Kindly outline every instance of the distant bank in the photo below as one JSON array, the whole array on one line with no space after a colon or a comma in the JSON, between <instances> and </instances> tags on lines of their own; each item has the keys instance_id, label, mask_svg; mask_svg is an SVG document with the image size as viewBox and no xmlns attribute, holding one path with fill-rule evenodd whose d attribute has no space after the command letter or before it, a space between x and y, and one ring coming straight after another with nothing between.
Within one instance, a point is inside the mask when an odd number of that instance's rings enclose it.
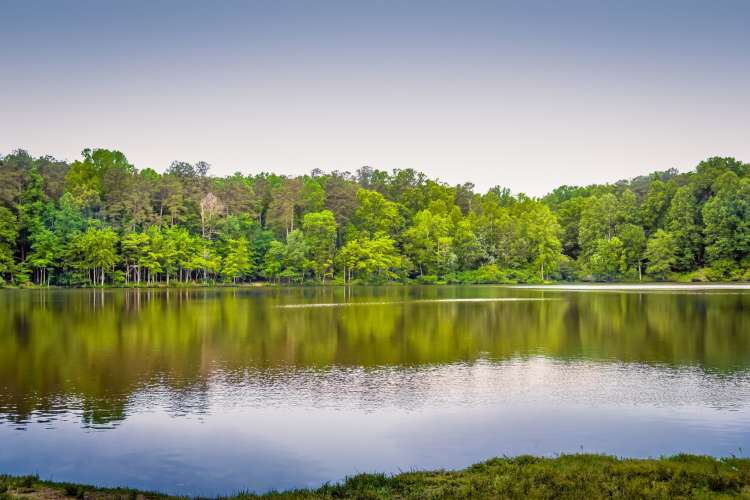
<instances>
[{"instance_id":1,"label":"distant bank","mask_svg":"<svg viewBox=\"0 0 750 500\"><path fill-rule=\"evenodd\" d=\"M70 163L17 150L0 158L0 283L75 286L192 283L243 283L261 280L277 283L384 282L445 283L540 283L548 281L611 281L666 280L692 282L750 281L750 164L731 158L713 157L699 163L693 171L664 170L618 182L584 186L560 186L542 198L534 198L497 186L483 193L475 191L473 183L450 185L409 168L385 171L364 167L354 173L318 171L292 177L269 173L211 176L208 163L175 162L158 172L150 168L137 170L119 150L83 149L81 159Z\"/></svg>"}]
</instances>

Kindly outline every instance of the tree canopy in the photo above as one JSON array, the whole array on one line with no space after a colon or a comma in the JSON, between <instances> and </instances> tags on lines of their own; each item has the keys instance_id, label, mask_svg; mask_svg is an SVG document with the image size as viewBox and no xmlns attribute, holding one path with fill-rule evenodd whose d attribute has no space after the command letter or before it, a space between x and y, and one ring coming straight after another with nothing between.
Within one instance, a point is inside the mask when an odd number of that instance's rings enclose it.
<instances>
[{"instance_id":1,"label":"tree canopy","mask_svg":"<svg viewBox=\"0 0 750 500\"><path fill-rule=\"evenodd\" d=\"M268 281L295 283L416 281L426 283L538 282L547 280L750 279L750 166L732 158L709 158L687 173L672 169L610 184L559 187L543 198L531 198L498 186L480 194L470 182L453 186L408 168L389 172L364 166L353 173L315 171L299 177L265 173L212 176L208 162L173 162L160 173L150 168L138 170L120 150L84 149L80 160L69 163L46 156L35 158L22 149L0 158L0 279L3 283L78 286L175 284L179 283Z\"/></svg>"}]
</instances>

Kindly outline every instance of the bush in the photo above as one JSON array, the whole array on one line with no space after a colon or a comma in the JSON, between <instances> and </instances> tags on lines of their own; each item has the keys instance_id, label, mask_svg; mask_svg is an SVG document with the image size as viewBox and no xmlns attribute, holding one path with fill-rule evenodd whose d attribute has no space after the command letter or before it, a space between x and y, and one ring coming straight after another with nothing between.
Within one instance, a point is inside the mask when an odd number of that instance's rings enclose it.
<instances>
[{"instance_id":1,"label":"bush","mask_svg":"<svg viewBox=\"0 0 750 500\"><path fill-rule=\"evenodd\" d=\"M469 283L465 279L465 272L452 272L444 276L444 280L446 284L458 284Z\"/></svg>"},{"instance_id":2,"label":"bush","mask_svg":"<svg viewBox=\"0 0 750 500\"><path fill-rule=\"evenodd\" d=\"M675 278L676 281L683 282L691 282L700 283L707 282L711 281L709 274L709 270L705 268L701 268L691 272L678 275Z\"/></svg>"},{"instance_id":3,"label":"bush","mask_svg":"<svg viewBox=\"0 0 750 500\"><path fill-rule=\"evenodd\" d=\"M706 275L710 281L723 281L730 280L732 281L741 279L742 274L741 270L737 268L735 261L731 259L720 259L712 262L711 266L705 269Z\"/></svg>"},{"instance_id":4,"label":"bush","mask_svg":"<svg viewBox=\"0 0 750 500\"><path fill-rule=\"evenodd\" d=\"M508 278L507 273L498 268L494 263L482 266L476 270L476 283L504 283L509 281Z\"/></svg>"},{"instance_id":5,"label":"bush","mask_svg":"<svg viewBox=\"0 0 750 500\"><path fill-rule=\"evenodd\" d=\"M495 284L544 283L537 269L514 269L500 268L495 264L487 264L475 270L471 270L451 273L446 275L443 281L449 284ZM422 278L432 279L426 276Z\"/></svg>"},{"instance_id":6,"label":"bush","mask_svg":"<svg viewBox=\"0 0 750 500\"><path fill-rule=\"evenodd\" d=\"M416 282L420 284L436 284L439 278L435 275L421 275L416 278Z\"/></svg>"},{"instance_id":7,"label":"bush","mask_svg":"<svg viewBox=\"0 0 750 500\"><path fill-rule=\"evenodd\" d=\"M541 283L542 281L536 269L532 270L524 269L512 269L507 271L509 280L514 283Z\"/></svg>"},{"instance_id":8,"label":"bush","mask_svg":"<svg viewBox=\"0 0 750 500\"><path fill-rule=\"evenodd\" d=\"M456 272L448 274L444 277L444 281L449 284L513 284L517 282L510 278L510 274L515 271L506 270L498 268L495 264L489 264L481 267L479 269Z\"/></svg>"},{"instance_id":9,"label":"bush","mask_svg":"<svg viewBox=\"0 0 750 500\"><path fill-rule=\"evenodd\" d=\"M121 286L125 284L125 274L123 271L119 270L115 270L114 272L110 273L110 276L113 284L117 286Z\"/></svg>"},{"instance_id":10,"label":"bush","mask_svg":"<svg viewBox=\"0 0 750 500\"><path fill-rule=\"evenodd\" d=\"M553 280L566 281L574 281L577 279L579 271L577 264L577 262L564 255L560 260L558 267L550 276Z\"/></svg>"}]
</instances>

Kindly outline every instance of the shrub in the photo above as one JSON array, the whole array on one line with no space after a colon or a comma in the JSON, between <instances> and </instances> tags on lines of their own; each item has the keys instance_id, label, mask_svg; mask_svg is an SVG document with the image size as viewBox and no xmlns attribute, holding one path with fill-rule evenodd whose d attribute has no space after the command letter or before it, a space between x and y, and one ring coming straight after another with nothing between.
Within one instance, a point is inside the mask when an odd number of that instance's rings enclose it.
<instances>
[{"instance_id":1,"label":"shrub","mask_svg":"<svg viewBox=\"0 0 750 500\"><path fill-rule=\"evenodd\" d=\"M417 283L422 284L436 284L439 278L435 275L421 275L416 278Z\"/></svg>"}]
</instances>

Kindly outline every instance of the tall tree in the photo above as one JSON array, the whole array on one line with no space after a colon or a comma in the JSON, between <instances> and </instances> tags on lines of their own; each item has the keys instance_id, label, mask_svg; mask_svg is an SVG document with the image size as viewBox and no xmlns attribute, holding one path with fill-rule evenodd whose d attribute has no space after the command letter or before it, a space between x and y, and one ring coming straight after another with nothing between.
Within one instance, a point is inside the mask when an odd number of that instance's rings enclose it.
<instances>
[{"instance_id":1,"label":"tall tree","mask_svg":"<svg viewBox=\"0 0 750 500\"><path fill-rule=\"evenodd\" d=\"M328 210L309 213L304 216L303 223L303 230L307 249L312 270L320 281L324 282L326 277L331 273L334 259L336 238L336 223L332 212Z\"/></svg>"},{"instance_id":2,"label":"tall tree","mask_svg":"<svg viewBox=\"0 0 750 500\"><path fill-rule=\"evenodd\" d=\"M293 179L283 179L282 184L278 187L273 189L272 194L272 199L268 208L267 223L286 236L295 229L295 221L298 207L302 205L302 181L298 178Z\"/></svg>"},{"instance_id":3,"label":"tall tree","mask_svg":"<svg viewBox=\"0 0 750 500\"><path fill-rule=\"evenodd\" d=\"M695 268L702 259L702 232L700 214L693 186L687 185L678 189L672 199L667 215L666 229L672 234L675 246L675 260L674 265L676 270L684 272Z\"/></svg>"},{"instance_id":4,"label":"tall tree","mask_svg":"<svg viewBox=\"0 0 750 500\"><path fill-rule=\"evenodd\" d=\"M343 269L345 281L351 281L355 276L363 278L369 282L378 282L398 278L396 271L400 268L401 261L393 239L386 234L381 232L372 237L362 236L355 240L349 241L341 250L338 257Z\"/></svg>"},{"instance_id":5,"label":"tall tree","mask_svg":"<svg viewBox=\"0 0 750 500\"><path fill-rule=\"evenodd\" d=\"M232 241L230 246L230 250L223 262L222 273L225 279L235 283L240 279L248 275L252 269L251 256L248 243L244 236Z\"/></svg>"},{"instance_id":6,"label":"tall tree","mask_svg":"<svg viewBox=\"0 0 750 500\"><path fill-rule=\"evenodd\" d=\"M647 271L649 275L658 279L663 279L667 277L671 271L675 260L675 255L674 242L671 234L663 230L658 230L649 238L646 253L646 258L648 262Z\"/></svg>"},{"instance_id":7,"label":"tall tree","mask_svg":"<svg viewBox=\"0 0 750 500\"><path fill-rule=\"evenodd\" d=\"M15 267L14 257L16 240L18 233L18 225L16 216L7 208L0 206L0 281L4 275L12 277Z\"/></svg>"},{"instance_id":8,"label":"tall tree","mask_svg":"<svg viewBox=\"0 0 750 500\"><path fill-rule=\"evenodd\" d=\"M724 267L730 267L750 254L750 178L740 180L736 174L730 171L724 174L716 180L712 187L716 194L704 204L702 213L705 224L706 246L706 257L708 262L714 265L718 264Z\"/></svg>"},{"instance_id":9,"label":"tall tree","mask_svg":"<svg viewBox=\"0 0 750 500\"><path fill-rule=\"evenodd\" d=\"M300 281L304 280L306 272L309 267L309 262L307 258L308 253L306 241L303 233L300 229L295 229L288 234L286 245L281 276L287 278L291 281Z\"/></svg>"},{"instance_id":10,"label":"tall tree","mask_svg":"<svg viewBox=\"0 0 750 500\"><path fill-rule=\"evenodd\" d=\"M594 243L594 248L588 261L588 266L591 273L597 280L606 281L617 279L620 274L623 250L623 246L622 242L616 235L611 238L603 238L597 239Z\"/></svg>"},{"instance_id":11,"label":"tall tree","mask_svg":"<svg viewBox=\"0 0 750 500\"><path fill-rule=\"evenodd\" d=\"M104 285L107 272L111 272L120 259L117 251L118 235L109 227L100 228L92 224L83 234L72 240L69 252L70 263L76 268L90 273L90 283Z\"/></svg>"},{"instance_id":12,"label":"tall tree","mask_svg":"<svg viewBox=\"0 0 750 500\"><path fill-rule=\"evenodd\" d=\"M36 279L36 283L49 285L50 279L49 271L55 267L61 255L61 242L55 233L43 226L38 226L35 231L31 234L31 251L27 258L30 265L35 269Z\"/></svg>"},{"instance_id":13,"label":"tall tree","mask_svg":"<svg viewBox=\"0 0 750 500\"><path fill-rule=\"evenodd\" d=\"M668 185L657 178L656 180L652 181L649 187L645 198L640 208L640 215L645 231L649 234L655 231L663 226L663 220L667 212L669 206L671 195Z\"/></svg>"},{"instance_id":14,"label":"tall tree","mask_svg":"<svg viewBox=\"0 0 750 500\"><path fill-rule=\"evenodd\" d=\"M359 205L355 212L354 219L354 223L358 230L368 235L373 235L378 232L383 232L389 234L395 234L400 228L403 223L403 218L399 212L397 204L388 200L379 192L360 189L357 193L357 198Z\"/></svg>"},{"instance_id":15,"label":"tall tree","mask_svg":"<svg viewBox=\"0 0 750 500\"><path fill-rule=\"evenodd\" d=\"M642 280L643 271L642 267L646 249L646 238L644 230L641 226L633 224L624 224L620 230L620 238L622 242L622 271L627 277L633 269L637 272L638 280Z\"/></svg>"}]
</instances>

